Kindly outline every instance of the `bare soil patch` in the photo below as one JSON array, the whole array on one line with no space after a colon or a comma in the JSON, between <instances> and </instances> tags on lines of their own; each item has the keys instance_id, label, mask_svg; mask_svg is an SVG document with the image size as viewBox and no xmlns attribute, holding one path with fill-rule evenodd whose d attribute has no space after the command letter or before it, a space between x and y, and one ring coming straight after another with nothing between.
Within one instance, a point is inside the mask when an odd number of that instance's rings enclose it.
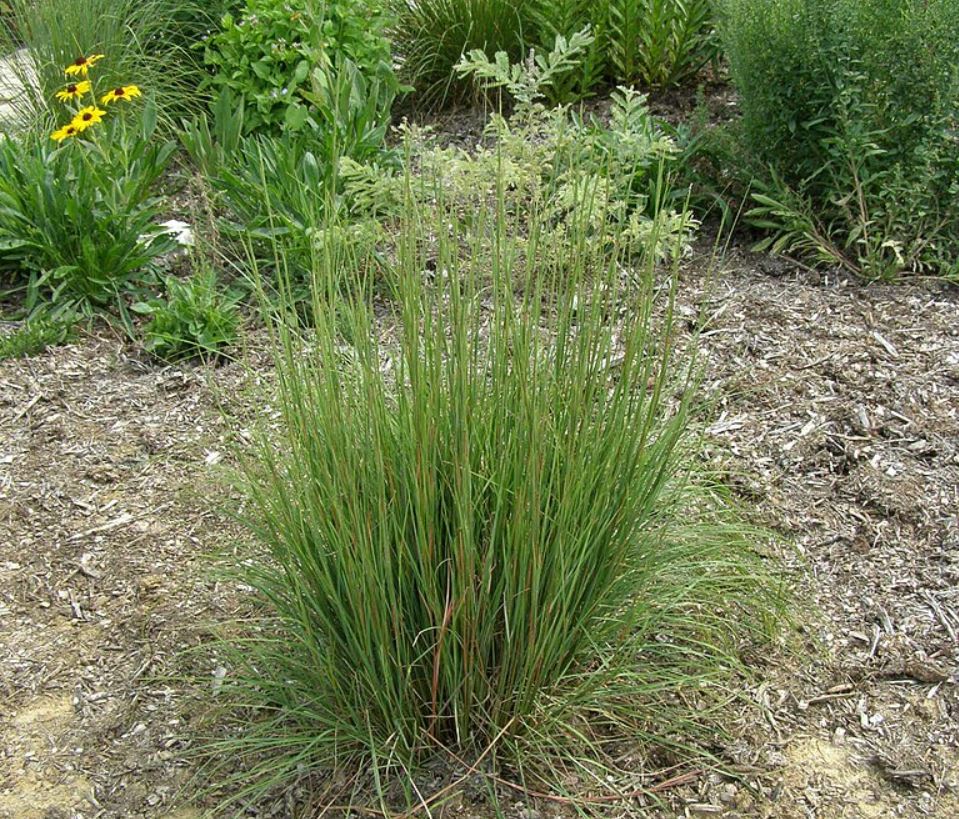
<instances>
[{"instance_id":1,"label":"bare soil patch","mask_svg":"<svg viewBox=\"0 0 959 819\"><path fill-rule=\"evenodd\" d=\"M672 790L667 816L815 817L959 816L959 415L959 292L933 282L917 286L870 286L797 270L785 264L733 250L711 283L698 262L684 273L681 300L691 321L704 298L710 322L702 342L708 358L705 388L714 402L706 455L763 523L782 533L785 568L797 587L804 651L765 660L743 706L729 709L731 740L716 747L740 774L739 780L705 775ZM228 428L219 415L216 396L238 396L245 376L239 366L158 368L121 341L102 335L25 360L0 364L0 817L194 817L183 789L191 773L185 754L191 735L183 713L183 651L203 640L205 624L232 616L243 593L211 581L204 556L242 536L214 506ZM509 811L517 816L553 815L548 806L513 800ZM608 812L610 816L656 815L638 808ZM214 684L215 661L198 671ZM482 809L463 806L457 816L484 815ZM290 815L278 804L259 815Z\"/></svg>"},{"instance_id":2,"label":"bare soil patch","mask_svg":"<svg viewBox=\"0 0 959 819\"><path fill-rule=\"evenodd\" d=\"M204 624L226 615L220 589L208 580L203 557L231 535L228 523L214 518L203 492L216 461L222 423L202 370L159 368L144 362L117 340L92 337L35 358L0 364L0 665L3 669L0 721L4 752L0 762L0 817L51 816L167 816L188 773L182 757L184 731L176 705L180 690L167 676L181 667L180 653L195 642Z\"/></svg>"}]
</instances>

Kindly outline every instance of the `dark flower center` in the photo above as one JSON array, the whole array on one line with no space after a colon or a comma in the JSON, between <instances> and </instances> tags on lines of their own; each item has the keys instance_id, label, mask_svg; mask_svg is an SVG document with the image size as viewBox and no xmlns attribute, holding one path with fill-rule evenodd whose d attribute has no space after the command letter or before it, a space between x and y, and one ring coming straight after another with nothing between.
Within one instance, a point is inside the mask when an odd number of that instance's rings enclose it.
<instances>
[{"instance_id":1,"label":"dark flower center","mask_svg":"<svg viewBox=\"0 0 959 819\"><path fill-rule=\"evenodd\" d=\"M80 57L76 59L74 64L77 66L82 66L86 64L88 59L84 57Z\"/></svg>"},{"instance_id":2,"label":"dark flower center","mask_svg":"<svg viewBox=\"0 0 959 819\"><path fill-rule=\"evenodd\" d=\"M93 116L90 112L83 114L82 118L84 122L85 121L89 121L94 117Z\"/></svg>"},{"instance_id":3,"label":"dark flower center","mask_svg":"<svg viewBox=\"0 0 959 819\"><path fill-rule=\"evenodd\" d=\"M76 93L77 91L77 86L74 84L69 84L66 89L67 93L72 94Z\"/></svg>"},{"instance_id":4,"label":"dark flower center","mask_svg":"<svg viewBox=\"0 0 959 819\"><path fill-rule=\"evenodd\" d=\"M124 96L125 92L125 91L121 86L120 88L116 88L114 91L114 96L119 97L120 97Z\"/></svg>"}]
</instances>

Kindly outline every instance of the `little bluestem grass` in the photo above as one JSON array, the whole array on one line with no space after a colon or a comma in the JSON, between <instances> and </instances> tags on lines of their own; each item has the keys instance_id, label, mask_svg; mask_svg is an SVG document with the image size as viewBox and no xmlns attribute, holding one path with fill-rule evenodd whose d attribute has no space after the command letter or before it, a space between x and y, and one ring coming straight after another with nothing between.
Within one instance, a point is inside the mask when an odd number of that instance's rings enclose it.
<instances>
[{"instance_id":1,"label":"little bluestem grass","mask_svg":"<svg viewBox=\"0 0 959 819\"><path fill-rule=\"evenodd\" d=\"M255 591L251 619L227 629L218 648L224 669L205 777L233 809L278 789L316 807L347 793L382 812L438 803L451 789L425 794L416 784L421 764L435 758L586 802L613 782L652 782L651 748L687 760L716 723L709 714L730 695L727 685L743 644L765 638L778 610L778 585L769 581L752 534L695 465L696 441L686 430L696 399L696 357L676 350L680 322L673 320L677 274L655 267L655 229L642 246L588 241L601 205L587 201L571 219L562 252L541 246L547 226L535 215L510 208L504 175L496 196L468 213L446 204L441 184L431 197L409 194L391 247L374 250L319 240L314 249L311 325L303 326L295 304L270 312L276 381L263 396L263 422L243 454L243 515L261 547L230 566L233 576ZM391 294L374 309L373 284Z\"/></svg>"}]
</instances>

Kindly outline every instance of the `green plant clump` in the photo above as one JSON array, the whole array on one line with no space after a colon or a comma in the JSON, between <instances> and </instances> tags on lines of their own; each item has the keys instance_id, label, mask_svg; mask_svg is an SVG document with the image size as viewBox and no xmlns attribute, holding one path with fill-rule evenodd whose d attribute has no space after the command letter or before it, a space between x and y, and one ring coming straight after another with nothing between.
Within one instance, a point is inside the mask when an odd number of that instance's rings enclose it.
<instances>
[{"instance_id":1,"label":"green plant clump","mask_svg":"<svg viewBox=\"0 0 959 819\"><path fill-rule=\"evenodd\" d=\"M136 303L132 308L135 312L151 317L143 329L144 348L159 359L171 362L202 356L216 356L227 346L235 342L240 319L235 297L222 292L218 286L216 273L212 269L195 275L186 281L168 276L165 281L166 298Z\"/></svg>"},{"instance_id":2,"label":"green plant clump","mask_svg":"<svg viewBox=\"0 0 959 819\"><path fill-rule=\"evenodd\" d=\"M83 135L73 137L60 148L8 139L0 140L0 269L27 286L29 308L45 299L63 310L77 308L84 312L113 303L158 256L177 248L174 239L156 225L161 211L155 189L173 154L174 144L152 140L154 121L147 107L140 127L128 128L124 121L112 121L99 127L104 129L97 141L87 141Z\"/></svg>"},{"instance_id":3,"label":"green plant clump","mask_svg":"<svg viewBox=\"0 0 959 819\"><path fill-rule=\"evenodd\" d=\"M631 237L633 247L661 259L684 252L695 221L670 190L668 179L677 149L649 113L644 95L624 87L613 93L608 123L582 119L567 106L548 106L544 102L577 66L579 57L592 46L593 36L584 30L567 39L558 35L551 53L533 54L521 63L511 63L506 52L497 52L491 60L479 49L462 58L456 73L486 88L502 89L513 101L511 115L493 114L486 129L487 143L470 152L454 147L440 147L416 129L407 129L406 161L444 188L446 200L466 212L484 208L501 195L517 218L517 242L525 242L532 230L541 231L542 252L554 253L558 260L575 251L569 243L583 240L598 249L615 244L617 237ZM379 222L405 210L411 197L425 210L427 222L443 217L431 209L436 201L430 188L409 190L403 176L380 166L343 160L339 172L345 203L355 220L375 234ZM647 241L655 223L658 242ZM496 187L505 180L508 189L500 193ZM388 249L390 230L381 241ZM571 231L572 224L580 224L581 232ZM589 225L580 223L589 214Z\"/></svg>"},{"instance_id":4,"label":"green plant clump","mask_svg":"<svg viewBox=\"0 0 959 819\"><path fill-rule=\"evenodd\" d=\"M339 110L334 99L338 86L338 73L350 65L369 87L360 88L358 79L352 93L375 98L380 120L388 120L392 99L400 89L392 69L390 45L384 34L385 20L381 4L372 0L301 0L295 3L284 0L247 0L241 15L225 14L220 29L205 42L205 61L215 72L209 81L215 96L226 90L245 105L245 133L337 127Z\"/></svg>"},{"instance_id":5,"label":"green plant clump","mask_svg":"<svg viewBox=\"0 0 959 819\"><path fill-rule=\"evenodd\" d=\"M394 93L378 79L365 77L357 66L347 60L331 79L326 96L326 125L320 129L299 129L276 134L244 134L248 107L227 88L222 90L214 103L211 115L198 117L186 124L180 137L192 159L204 173L223 215L220 225L225 237L257 257L260 264L276 266L280 259L287 272L310 270L313 249L326 221L327 210L342 210L342 187L337 173L341 160L395 169L398 159L396 152L385 148L390 102Z\"/></svg>"},{"instance_id":6,"label":"green plant clump","mask_svg":"<svg viewBox=\"0 0 959 819\"><path fill-rule=\"evenodd\" d=\"M434 107L467 99L474 90L472 84L457 78L454 68L463 56L475 48L491 52L504 51L513 62L523 58L525 50L536 43L536 29L532 17L533 0L399 0L392 0L394 13L391 34L401 64L402 78L415 88L414 102L421 107ZM566 36L583 27L581 23L572 30L557 32Z\"/></svg>"},{"instance_id":7,"label":"green plant clump","mask_svg":"<svg viewBox=\"0 0 959 819\"><path fill-rule=\"evenodd\" d=\"M328 141L318 141L310 134L285 134L279 137L253 136L239 140L240 151L221 164L211 179L224 214L219 223L222 236L234 247L239 258L254 257L261 269L281 270L301 282L307 281L317 249L325 239L325 227L344 206L338 169L341 160L356 162L353 156L379 167L371 157L383 158L392 167L393 163L381 148L379 134L361 138L363 144L354 144L352 154L341 155L337 146ZM344 233L356 236L371 229L372 224L343 225ZM203 141L199 154L209 157L208 147L214 144Z\"/></svg>"},{"instance_id":8,"label":"green plant clump","mask_svg":"<svg viewBox=\"0 0 959 819\"><path fill-rule=\"evenodd\" d=\"M741 99L744 132L749 150L772 169L760 182L751 221L773 233L765 245L776 250L806 252L826 262L873 277L894 276L904 271L959 273L959 1L946 0L777 0L763 4L746 0L722 0L721 26L732 75Z\"/></svg>"},{"instance_id":9,"label":"green plant clump","mask_svg":"<svg viewBox=\"0 0 959 819\"><path fill-rule=\"evenodd\" d=\"M654 88L670 87L686 83L696 77L704 66L718 54L711 0L603 0L604 14L594 24L600 34L601 49L608 55L608 73L616 82L628 84L637 83Z\"/></svg>"},{"instance_id":10,"label":"green plant clump","mask_svg":"<svg viewBox=\"0 0 959 819\"><path fill-rule=\"evenodd\" d=\"M560 83L592 43L590 34L581 31L568 40L559 36L552 52L516 64L502 51L491 61L478 51L462 61L457 71L471 81L501 88L516 102L509 118L494 114L487 130L489 145L472 152L437 146L428 133L414 127L404 128L403 147L388 151L376 146L383 134L343 144L350 152L337 160L334 146L309 133L272 137L222 138L236 132L236 110L222 105L213 126L194 127L184 139L199 164L219 168L212 176L224 214L220 233L240 244L239 258L255 257L260 270L283 271L292 287L303 295L320 248L330 240L367 246L389 254L397 236L393 218L402 212L409 196L429 211L432 193L408 189L397 159L440 181L465 211L489 202L498 179L508 178L510 208L543 221L556 256L562 256L567 245L566 226L581 203L598 198L608 203L607 211L594 210L595 223L587 236L592 244L610 243L618 232L641 238L651 230L651 214L661 211L670 217L659 226L661 241L652 245L660 255L682 250L695 220L670 197L667 181L676 148L647 111L645 97L627 88L614 92L609 124L579 119L566 107L547 108L543 103L555 83ZM228 157L219 147L225 144L242 146Z\"/></svg>"},{"instance_id":11,"label":"green plant clump","mask_svg":"<svg viewBox=\"0 0 959 819\"><path fill-rule=\"evenodd\" d=\"M520 777L530 786L569 788L569 771L576 769L584 788L636 775L616 768L617 742L648 743L683 758L705 728L742 643L765 635L772 597L749 534L695 465L686 428L695 399L695 361L678 355L674 304L678 278L662 268L664 245L682 245L673 212L645 201L643 230L622 230L620 195L636 205L629 188L600 185L595 168L572 158L551 172L538 155L500 153L497 161L437 173L429 166L398 181L366 177L367 206L387 209L396 239L388 247L336 240L342 226L329 210L318 230L311 272L311 320L289 302L270 312L276 375L253 447L244 451L244 509L260 546L233 566L240 581L256 590L253 623L224 637L221 738L208 747L211 777L236 804L302 782L321 805L330 799L314 777L329 772L360 778L379 810L443 798L416 790L418 764L432 758ZM538 79L475 54L472 68L529 99ZM653 143L631 151L651 165L664 161ZM540 67L540 80L563 60L560 47ZM516 115L535 121L545 115L533 102ZM370 295L385 284L386 304Z\"/></svg>"},{"instance_id":12,"label":"green plant clump","mask_svg":"<svg viewBox=\"0 0 959 819\"><path fill-rule=\"evenodd\" d=\"M7 332L0 326L0 361L13 358L32 356L41 353L49 347L65 343L70 340L73 331L74 317L52 317L37 311L25 321Z\"/></svg>"}]
</instances>

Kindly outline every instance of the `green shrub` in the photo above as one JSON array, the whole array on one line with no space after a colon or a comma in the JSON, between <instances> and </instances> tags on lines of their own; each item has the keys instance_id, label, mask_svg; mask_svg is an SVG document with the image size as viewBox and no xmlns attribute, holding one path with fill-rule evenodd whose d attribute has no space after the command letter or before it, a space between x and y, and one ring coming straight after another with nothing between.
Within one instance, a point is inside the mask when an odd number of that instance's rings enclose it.
<instances>
[{"instance_id":1,"label":"green shrub","mask_svg":"<svg viewBox=\"0 0 959 819\"><path fill-rule=\"evenodd\" d=\"M64 85L64 68L81 55L105 54L107 58L100 66L102 79L107 87L124 83L137 83L156 92L161 128L168 129L180 115L203 107L197 89L202 77L201 60L191 47L210 24L209 15L216 13L220 3L201 0L6 0L11 8L9 22L0 19L0 53L21 45L27 48L13 69L25 92L13 102L20 121L33 130L47 130L53 111L54 92Z\"/></svg>"},{"instance_id":2,"label":"green shrub","mask_svg":"<svg viewBox=\"0 0 959 819\"><path fill-rule=\"evenodd\" d=\"M378 0L303 0L292 5L286 0L248 0L239 19L230 14L223 16L221 30L209 38L205 50L205 61L215 72L209 82L216 94L227 89L246 106L245 133L334 127L334 105L329 96L338 88L339 75L345 66L354 66L359 77L377 87L378 118L388 120L391 102L399 89L392 68L389 42L384 35L385 19Z\"/></svg>"},{"instance_id":3,"label":"green shrub","mask_svg":"<svg viewBox=\"0 0 959 819\"><path fill-rule=\"evenodd\" d=\"M38 310L21 323L8 330L0 326L0 361L36 355L45 351L48 347L66 343L72 336L75 319L71 316L52 316ZM5 324L0 320L0 325Z\"/></svg>"},{"instance_id":4,"label":"green shrub","mask_svg":"<svg viewBox=\"0 0 959 819\"><path fill-rule=\"evenodd\" d=\"M752 221L773 232L767 244L782 251L807 250L830 262L873 276L893 275L906 270L955 271L959 240L959 164L956 159L959 100L959 4L954 0L781 0L760 4L743 0L725 0L721 3L723 35L734 81L740 93L744 130L749 150L774 169L759 185Z\"/></svg>"},{"instance_id":5,"label":"green shrub","mask_svg":"<svg viewBox=\"0 0 959 819\"><path fill-rule=\"evenodd\" d=\"M364 5L330 4L291 14L275 3L275 14L261 19L244 18L240 23L227 22L225 32L212 40L208 52L237 36L250 53L241 57L226 49L213 59L226 59L213 81L219 88L211 114L186 123L181 138L194 161L206 174L223 216L221 223L225 237L236 241L256 256L260 264L276 268L281 258L286 271L309 270L318 228L328 209L338 207L337 165L343 157L362 162L389 157L384 147L392 104L399 87L388 61L388 45L379 30L381 22L371 10L372 24L364 17ZM304 28L296 36L317 38L314 45L299 44L305 51L294 65L290 56L277 52L264 70L250 69L252 56L270 45L261 35L277 32L269 27L280 19ZM275 86L286 82L287 95ZM227 68L235 57L236 65L245 67ZM285 80L291 70L295 81Z\"/></svg>"},{"instance_id":6,"label":"green shrub","mask_svg":"<svg viewBox=\"0 0 959 819\"><path fill-rule=\"evenodd\" d=\"M220 699L231 722L210 747L209 775L235 804L247 804L266 789L302 784L324 804L321 774L360 775L357 793L369 786L378 809L431 796L394 783L415 782L415 765L433 756L515 765L529 785L556 785L575 766L590 790L613 771L616 742L644 740L681 754L682 741L696 736L742 641L761 632L766 603L756 554L715 493L695 475L685 429L694 394L693 364L673 355L675 275L657 272L663 244L675 244L672 215L651 204L643 234L621 230L615 196L593 183L592 166L519 168L547 157L529 152L478 165L460 157L402 177L394 189L379 176L366 176L369 200L389 212L396 241L385 249L334 239L344 227L327 212L313 258L311 324L301 325L293 304L271 314L276 368L255 446L245 452L244 503L251 529L263 547L236 565L239 580L256 590L253 625L225 637ZM368 299L375 282L385 282L390 303ZM524 135L502 145L533 151ZM640 161L656 164L658 149L648 146Z\"/></svg>"},{"instance_id":7,"label":"green shrub","mask_svg":"<svg viewBox=\"0 0 959 819\"><path fill-rule=\"evenodd\" d=\"M237 297L223 292L219 289L215 272L210 269L195 274L187 281L168 276L165 281L166 298L137 303L132 308L135 312L151 317L143 329L144 348L158 358L170 362L201 356L216 356L227 346L235 342L240 320L239 312L236 305Z\"/></svg>"},{"instance_id":8,"label":"green shrub","mask_svg":"<svg viewBox=\"0 0 959 819\"><path fill-rule=\"evenodd\" d=\"M172 237L156 226L161 206L154 190L172 155L175 145L152 139L154 120L147 105L139 127L132 127L121 118L100 125L95 141L86 140L84 134L68 139L61 147L7 139L0 140L0 269L28 285L29 307L44 299L63 309L76 307L86 312L112 303L156 257L177 247Z\"/></svg>"}]
</instances>

